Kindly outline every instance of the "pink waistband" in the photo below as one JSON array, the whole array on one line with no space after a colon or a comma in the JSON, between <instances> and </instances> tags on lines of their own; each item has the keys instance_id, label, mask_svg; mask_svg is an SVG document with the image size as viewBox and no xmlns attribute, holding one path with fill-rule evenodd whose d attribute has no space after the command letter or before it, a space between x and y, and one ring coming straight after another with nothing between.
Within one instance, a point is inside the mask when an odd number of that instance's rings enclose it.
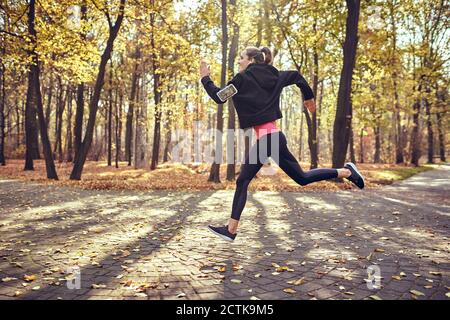
<instances>
[{"instance_id":1,"label":"pink waistband","mask_svg":"<svg viewBox=\"0 0 450 320\"><path fill-rule=\"evenodd\" d=\"M268 122L263 124L257 125L253 127L255 131L257 139L266 134L268 134L274 132L280 131L280 129L276 127L275 121L271 121L273 122Z\"/></svg>"}]
</instances>

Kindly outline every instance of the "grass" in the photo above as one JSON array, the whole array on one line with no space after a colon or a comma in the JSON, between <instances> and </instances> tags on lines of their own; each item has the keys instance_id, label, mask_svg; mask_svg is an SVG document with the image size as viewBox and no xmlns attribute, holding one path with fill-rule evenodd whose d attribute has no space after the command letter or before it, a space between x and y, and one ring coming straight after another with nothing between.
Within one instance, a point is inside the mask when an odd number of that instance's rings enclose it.
<instances>
[{"instance_id":1,"label":"grass","mask_svg":"<svg viewBox=\"0 0 450 320\"><path fill-rule=\"evenodd\" d=\"M437 165L423 165L418 167L399 167L394 170L383 170L373 173L373 178L388 182L389 181L393 182L394 181L403 180L408 178L416 174L430 170L433 170Z\"/></svg>"}]
</instances>

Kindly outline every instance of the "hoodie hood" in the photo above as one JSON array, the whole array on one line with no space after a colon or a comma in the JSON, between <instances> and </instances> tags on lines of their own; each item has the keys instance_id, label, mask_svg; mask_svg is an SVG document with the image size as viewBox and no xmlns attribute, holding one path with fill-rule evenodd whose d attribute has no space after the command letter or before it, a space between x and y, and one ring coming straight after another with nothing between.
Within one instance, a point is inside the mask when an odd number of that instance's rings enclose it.
<instances>
[{"instance_id":1,"label":"hoodie hood","mask_svg":"<svg viewBox=\"0 0 450 320\"><path fill-rule=\"evenodd\" d=\"M279 72L276 68L271 65L266 64L262 64L250 63L244 71L253 77L260 87L266 90L273 89L276 85L278 81L279 76Z\"/></svg>"}]
</instances>

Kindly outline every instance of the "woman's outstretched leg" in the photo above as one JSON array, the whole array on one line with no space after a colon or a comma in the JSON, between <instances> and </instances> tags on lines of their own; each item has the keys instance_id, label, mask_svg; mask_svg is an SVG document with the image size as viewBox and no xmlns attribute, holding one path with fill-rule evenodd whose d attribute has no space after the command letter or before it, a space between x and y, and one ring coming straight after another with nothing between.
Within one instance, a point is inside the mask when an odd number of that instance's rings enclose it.
<instances>
[{"instance_id":1,"label":"woman's outstretched leg","mask_svg":"<svg viewBox=\"0 0 450 320\"><path fill-rule=\"evenodd\" d=\"M278 160L275 154L277 152L276 148L272 148L272 157L278 164L281 169L290 177L299 184L303 186L314 182L336 178L338 177L349 178L352 173L348 168L337 169L331 168L320 168L307 171L303 171L298 162L289 150L287 144L286 136L280 130L278 138L278 151L279 149Z\"/></svg>"}]
</instances>

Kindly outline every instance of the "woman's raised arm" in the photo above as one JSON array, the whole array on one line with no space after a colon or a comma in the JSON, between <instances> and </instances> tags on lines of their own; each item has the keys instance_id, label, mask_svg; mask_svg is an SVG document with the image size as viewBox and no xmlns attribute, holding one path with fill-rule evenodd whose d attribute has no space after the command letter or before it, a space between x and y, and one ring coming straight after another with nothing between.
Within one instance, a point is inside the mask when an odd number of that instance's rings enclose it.
<instances>
[{"instance_id":1,"label":"woman's raised arm","mask_svg":"<svg viewBox=\"0 0 450 320\"><path fill-rule=\"evenodd\" d=\"M221 90L221 88L217 87L214 83L210 77L210 72L209 67L203 59L200 65L200 70L201 82L209 96L218 104L224 104L224 102L220 100L218 96L217 97L217 92ZM233 78L233 79L228 82L227 85L232 84L239 90L239 86L241 78L241 76L238 72Z\"/></svg>"}]
</instances>

